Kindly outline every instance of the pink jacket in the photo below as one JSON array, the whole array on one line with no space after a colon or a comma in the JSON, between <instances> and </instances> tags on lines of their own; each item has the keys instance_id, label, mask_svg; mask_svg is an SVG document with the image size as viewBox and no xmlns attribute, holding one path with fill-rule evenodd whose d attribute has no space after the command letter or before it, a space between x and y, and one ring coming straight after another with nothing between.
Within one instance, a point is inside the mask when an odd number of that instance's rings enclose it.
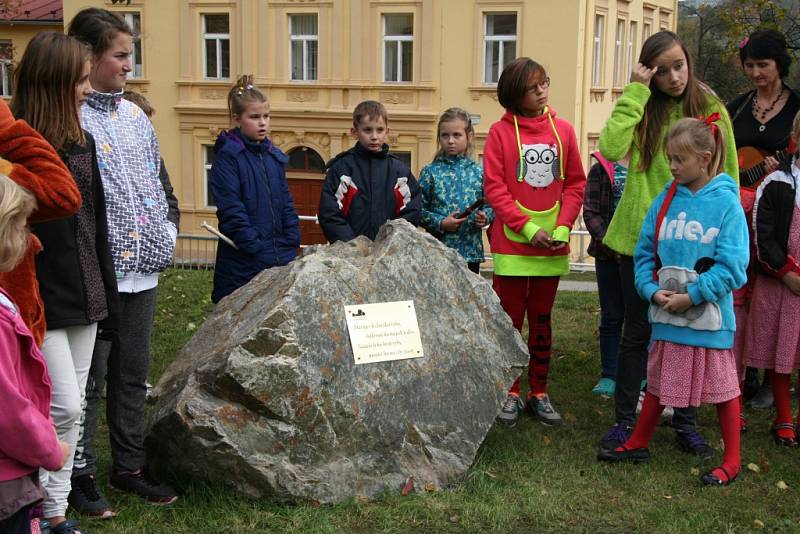
<instances>
[{"instance_id":1,"label":"pink jacket","mask_svg":"<svg viewBox=\"0 0 800 534\"><path fill-rule=\"evenodd\" d=\"M0 401L2 405L0 412L0 481L12 480L29 474L40 466L51 471L61 467L61 451L50 415L51 386L45 361L29 330L25 325L15 305L6 292L0 288Z\"/></svg>"}]
</instances>

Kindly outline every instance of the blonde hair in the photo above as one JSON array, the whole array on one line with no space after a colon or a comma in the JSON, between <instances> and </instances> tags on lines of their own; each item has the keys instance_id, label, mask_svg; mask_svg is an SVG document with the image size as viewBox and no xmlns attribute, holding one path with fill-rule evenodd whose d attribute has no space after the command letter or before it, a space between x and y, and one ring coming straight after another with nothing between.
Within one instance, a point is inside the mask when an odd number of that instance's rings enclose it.
<instances>
[{"instance_id":1,"label":"blonde hair","mask_svg":"<svg viewBox=\"0 0 800 534\"><path fill-rule=\"evenodd\" d=\"M451 107L443 112L439 119L437 126L437 143L439 147L433 159L434 161L445 153L445 151L440 142L439 137L441 133L441 127L443 123L459 120L464 122L465 126L465 133L467 136L467 145L465 154L469 157L473 157L474 149L473 141L474 139L474 129L472 123L470 114L465 109L458 107Z\"/></svg>"},{"instance_id":2,"label":"blonde hair","mask_svg":"<svg viewBox=\"0 0 800 534\"><path fill-rule=\"evenodd\" d=\"M725 143L723 132L714 124L708 124L703 120L695 118L684 118L675 122L669 131L666 140L666 147L670 147L675 152L688 152L700 155L709 151L711 158L707 170L711 177L715 176L720 173L725 162Z\"/></svg>"},{"instance_id":3,"label":"blonde hair","mask_svg":"<svg viewBox=\"0 0 800 534\"><path fill-rule=\"evenodd\" d=\"M4 174L0 173L0 272L5 272L13 270L23 257L28 247L29 233L26 226L27 218L36 207L36 200L29 192L17 184Z\"/></svg>"},{"instance_id":4,"label":"blonde hair","mask_svg":"<svg viewBox=\"0 0 800 534\"><path fill-rule=\"evenodd\" d=\"M267 98L254 84L254 80L253 75L242 75L236 81L229 91L228 98L229 119L232 121L235 116L241 116L245 111L248 105L253 102L263 103L267 102Z\"/></svg>"}]
</instances>

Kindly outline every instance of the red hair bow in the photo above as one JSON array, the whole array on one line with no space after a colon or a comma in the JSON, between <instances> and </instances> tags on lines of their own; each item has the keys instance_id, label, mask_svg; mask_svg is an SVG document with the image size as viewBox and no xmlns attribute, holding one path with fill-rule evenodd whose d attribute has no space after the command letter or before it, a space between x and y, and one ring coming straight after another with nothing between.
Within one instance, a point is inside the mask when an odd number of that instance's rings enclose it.
<instances>
[{"instance_id":1,"label":"red hair bow","mask_svg":"<svg viewBox=\"0 0 800 534\"><path fill-rule=\"evenodd\" d=\"M716 139L719 131L719 127L714 123L720 120L721 116L719 112L715 112L707 117L698 117L698 119L702 121L710 127L712 134Z\"/></svg>"}]
</instances>

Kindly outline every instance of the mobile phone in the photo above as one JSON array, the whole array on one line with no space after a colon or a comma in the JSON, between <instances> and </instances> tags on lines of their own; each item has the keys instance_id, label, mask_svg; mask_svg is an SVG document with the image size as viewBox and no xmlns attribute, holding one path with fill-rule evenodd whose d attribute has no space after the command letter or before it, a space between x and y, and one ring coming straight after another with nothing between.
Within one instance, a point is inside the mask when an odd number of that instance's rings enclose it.
<instances>
[{"instance_id":1,"label":"mobile phone","mask_svg":"<svg viewBox=\"0 0 800 534\"><path fill-rule=\"evenodd\" d=\"M481 197L463 211L455 216L457 218L464 218L468 216L476 210L482 207L485 202L484 198Z\"/></svg>"}]
</instances>

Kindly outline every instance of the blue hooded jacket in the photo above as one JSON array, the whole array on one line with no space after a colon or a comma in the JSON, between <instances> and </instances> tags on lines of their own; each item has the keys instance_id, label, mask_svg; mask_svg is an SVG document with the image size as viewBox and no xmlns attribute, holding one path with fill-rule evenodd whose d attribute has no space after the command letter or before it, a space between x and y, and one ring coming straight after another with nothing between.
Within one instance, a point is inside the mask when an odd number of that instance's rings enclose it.
<instances>
[{"instance_id":1,"label":"blue hooded jacket","mask_svg":"<svg viewBox=\"0 0 800 534\"><path fill-rule=\"evenodd\" d=\"M736 327L733 306L732 291L745 284L749 253L747 225L744 212L740 204L737 184L726 174L719 174L694 195L686 186L679 185L661 225L658 241L658 259L654 255L654 241L657 216L671 182L652 204L646 216L634 255L636 288L640 295L650 303L650 321L652 325L652 339L700 347L719 349L731 349ZM652 303L653 294L661 288L689 294L693 305L684 314L673 314ZM658 282L653 279L653 270L658 268Z\"/></svg>"},{"instance_id":2,"label":"blue hooded jacket","mask_svg":"<svg viewBox=\"0 0 800 534\"><path fill-rule=\"evenodd\" d=\"M267 139L261 142L252 141L243 136L237 128L220 134L214 147L215 153L210 186L216 205L220 231L235 242L237 249L220 240L217 250L212 301L216 302L251 280L256 274L269 267L284 265L293 260L300 243L299 222L285 176L285 166L289 158Z\"/></svg>"}]
</instances>

